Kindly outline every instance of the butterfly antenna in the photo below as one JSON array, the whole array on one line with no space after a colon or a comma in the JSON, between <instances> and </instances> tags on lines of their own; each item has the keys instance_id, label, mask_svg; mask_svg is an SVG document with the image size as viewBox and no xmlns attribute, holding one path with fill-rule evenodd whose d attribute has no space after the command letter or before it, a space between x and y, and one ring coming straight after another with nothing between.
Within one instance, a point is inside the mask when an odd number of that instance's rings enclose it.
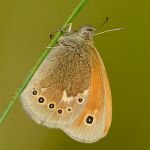
<instances>
[{"instance_id":1,"label":"butterfly antenna","mask_svg":"<svg viewBox=\"0 0 150 150\"><path fill-rule=\"evenodd\" d=\"M124 30L126 28L117 28L108 30L98 33L94 34L94 36L100 35L106 33L114 31Z\"/></svg>"},{"instance_id":2,"label":"butterfly antenna","mask_svg":"<svg viewBox=\"0 0 150 150\"><path fill-rule=\"evenodd\" d=\"M100 26L101 27L102 27L108 22L108 18L107 16L105 20Z\"/></svg>"}]
</instances>

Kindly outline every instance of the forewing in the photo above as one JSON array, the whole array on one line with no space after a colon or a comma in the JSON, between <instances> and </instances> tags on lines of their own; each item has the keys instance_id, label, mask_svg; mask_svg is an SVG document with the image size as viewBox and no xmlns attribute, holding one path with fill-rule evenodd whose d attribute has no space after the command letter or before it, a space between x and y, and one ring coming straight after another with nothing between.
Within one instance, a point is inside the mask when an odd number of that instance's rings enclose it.
<instances>
[{"instance_id":1,"label":"forewing","mask_svg":"<svg viewBox=\"0 0 150 150\"><path fill-rule=\"evenodd\" d=\"M79 55L75 50L74 50L69 47L63 46L58 46L53 49L44 61L35 74L30 82L22 94L21 97L22 102L25 109L29 114L37 123L42 124L49 127L60 128L64 129L69 124L75 121L74 120L78 118L81 113L87 102L87 98L89 93L89 88L91 72L91 61L90 57L86 53L81 51Z\"/></svg>"}]
</instances>

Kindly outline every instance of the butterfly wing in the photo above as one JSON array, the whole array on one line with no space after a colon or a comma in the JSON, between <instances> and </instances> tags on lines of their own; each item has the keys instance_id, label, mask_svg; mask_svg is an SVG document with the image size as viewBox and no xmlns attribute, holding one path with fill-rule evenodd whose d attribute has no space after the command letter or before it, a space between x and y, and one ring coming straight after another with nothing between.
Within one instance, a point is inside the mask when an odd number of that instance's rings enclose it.
<instances>
[{"instance_id":1,"label":"butterfly wing","mask_svg":"<svg viewBox=\"0 0 150 150\"><path fill-rule=\"evenodd\" d=\"M87 102L89 92L89 88L91 72L91 60L88 54L84 52L80 52L80 55L68 47L59 45L52 50L37 71L28 85L23 92L21 96L21 100L25 109L29 114L37 123L42 124L49 127L55 128L59 128L63 129L74 121L81 113Z\"/></svg>"},{"instance_id":2,"label":"butterfly wing","mask_svg":"<svg viewBox=\"0 0 150 150\"><path fill-rule=\"evenodd\" d=\"M89 45L88 50L92 60L91 80L89 90L89 94L87 102L82 112L79 116L73 123L68 125L64 130L66 133L74 139L81 142L89 143L94 142L100 139L106 135L110 126L111 122L112 113L111 98L111 93L109 84L107 76L104 65L100 56L96 49L91 45Z\"/></svg>"},{"instance_id":3,"label":"butterfly wing","mask_svg":"<svg viewBox=\"0 0 150 150\"><path fill-rule=\"evenodd\" d=\"M84 51L80 50L80 53L76 50L72 51L70 47L62 46L58 46L54 48L41 65L24 91L21 96L21 100L25 109L34 120L38 123L53 128L60 128L63 130L74 139L83 142L94 142L103 137L107 132L110 126L111 120L111 96L110 89L107 77L103 63L99 55L94 47L91 45L87 48L88 54Z\"/></svg>"}]
</instances>

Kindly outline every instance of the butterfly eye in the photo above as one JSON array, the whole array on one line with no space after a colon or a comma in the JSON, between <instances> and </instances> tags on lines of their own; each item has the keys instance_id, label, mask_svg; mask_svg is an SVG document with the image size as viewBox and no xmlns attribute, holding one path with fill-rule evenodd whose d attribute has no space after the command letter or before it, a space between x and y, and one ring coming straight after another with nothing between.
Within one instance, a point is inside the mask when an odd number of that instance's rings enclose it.
<instances>
[{"instance_id":1,"label":"butterfly eye","mask_svg":"<svg viewBox=\"0 0 150 150\"><path fill-rule=\"evenodd\" d=\"M32 93L33 95L37 95L37 91L35 89Z\"/></svg>"},{"instance_id":2,"label":"butterfly eye","mask_svg":"<svg viewBox=\"0 0 150 150\"><path fill-rule=\"evenodd\" d=\"M78 103L82 104L81 103L83 102L83 98L78 98Z\"/></svg>"},{"instance_id":3,"label":"butterfly eye","mask_svg":"<svg viewBox=\"0 0 150 150\"><path fill-rule=\"evenodd\" d=\"M89 115L88 117L87 115L86 122L88 124L92 124L94 120L94 117Z\"/></svg>"},{"instance_id":4,"label":"butterfly eye","mask_svg":"<svg viewBox=\"0 0 150 150\"><path fill-rule=\"evenodd\" d=\"M39 97L38 100L39 103L44 103L44 98L43 97Z\"/></svg>"},{"instance_id":5,"label":"butterfly eye","mask_svg":"<svg viewBox=\"0 0 150 150\"><path fill-rule=\"evenodd\" d=\"M88 28L85 30L89 31L93 31L93 29L92 28Z\"/></svg>"}]
</instances>

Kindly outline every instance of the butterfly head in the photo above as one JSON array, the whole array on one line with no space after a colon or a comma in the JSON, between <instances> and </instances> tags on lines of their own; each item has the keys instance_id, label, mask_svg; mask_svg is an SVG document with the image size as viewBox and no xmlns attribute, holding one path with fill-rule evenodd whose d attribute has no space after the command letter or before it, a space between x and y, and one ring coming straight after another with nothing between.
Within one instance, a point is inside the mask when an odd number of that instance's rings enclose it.
<instances>
[{"instance_id":1,"label":"butterfly head","mask_svg":"<svg viewBox=\"0 0 150 150\"><path fill-rule=\"evenodd\" d=\"M87 40L92 40L94 32L96 29L94 27L90 26L82 26L79 30L80 35Z\"/></svg>"}]
</instances>

